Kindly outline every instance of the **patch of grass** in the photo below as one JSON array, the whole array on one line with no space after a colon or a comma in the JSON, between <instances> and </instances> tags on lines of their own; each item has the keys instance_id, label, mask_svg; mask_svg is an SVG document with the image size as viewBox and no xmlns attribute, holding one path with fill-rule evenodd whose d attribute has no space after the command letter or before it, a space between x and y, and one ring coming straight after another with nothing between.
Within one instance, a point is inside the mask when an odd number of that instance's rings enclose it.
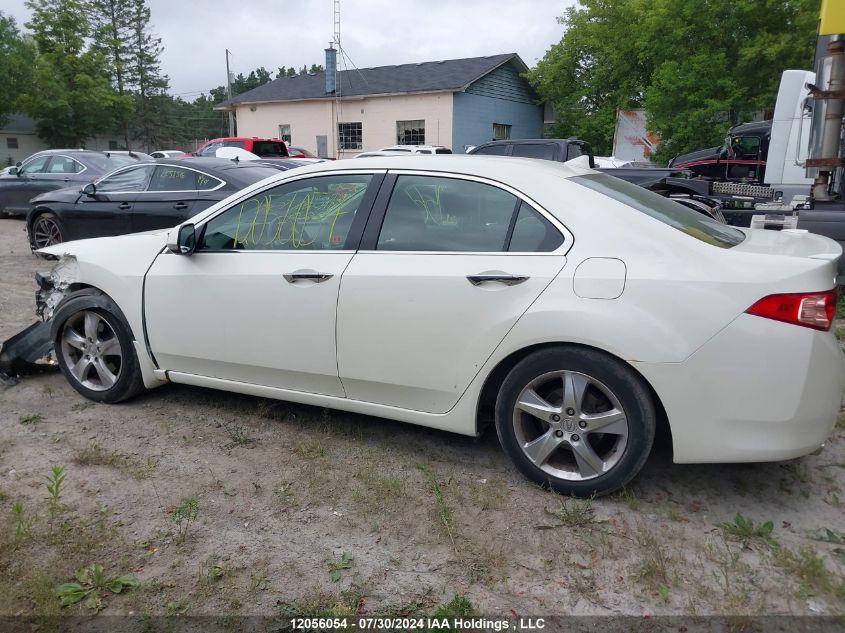
<instances>
[{"instance_id":1,"label":"patch of grass","mask_svg":"<svg viewBox=\"0 0 845 633\"><path fill-rule=\"evenodd\" d=\"M266 572L262 571L253 571L250 574L249 593L254 594L268 590L270 584Z\"/></svg>"},{"instance_id":2,"label":"patch of grass","mask_svg":"<svg viewBox=\"0 0 845 633\"><path fill-rule=\"evenodd\" d=\"M477 480L473 479L461 486L462 493L462 501L469 503L479 508L483 511L492 510L502 510L506 508L510 499L510 491L507 486L506 482L498 480Z\"/></svg>"},{"instance_id":3,"label":"patch of grass","mask_svg":"<svg viewBox=\"0 0 845 633\"><path fill-rule=\"evenodd\" d=\"M421 464L417 466L423 473L435 500L435 510L436 524L441 531L448 537L456 554L460 555L456 541L456 533L453 514L451 510L446 503L443 496L442 490L436 476L430 466Z\"/></svg>"},{"instance_id":4,"label":"patch of grass","mask_svg":"<svg viewBox=\"0 0 845 633\"><path fill-rule=\"evenodd\" d=\"M139 480L145 480L151 477L156 467L155 461L151 458L142 463L128 458L115 451L110 451L103 448L99 443L92 441L83 448L76 451L72 461L78 465L93 466L100 465L110 467Z\"/></svg>"},{"instance_id":5,"label":"patch of grass","mask_svg":"<svg viewBox=\"0 0 845 633\"><path fill-rule=\"evenodd\" d=\"M668 588L671 584L671 559L667 555L663 544L658 541L654 534L645 528L640 528L636 537L636 542L639 546L639 561L634 568L634 573L639 580L650 589L660 594L660 586L666 587L665 592L668 597Z\"/></svg>"},{"instance_id":6,"label":"patch of grass","mask_svg":"<svg viewBox=\"0 0 845 633\"><path fill-rule=\"evenodd\" d=\"M229 568L224 564L219 556L215 554L211 554L201 566L201 581L215 583L222 579L229 572Z\"/></svg>"},{"instance_id":7,"label":"patch of grass","mask_svg":"<svg viewBox=\"0 0 845 633\"><path fill-rule=\"evenodd\" d=\"M44 421L46 419L40 414L28 414L24 415L20 415L18 419L19 423L23 425L32 425L37 424Z\"/></svg>"},{"instance_id":8,"label":"patch of grass","mask_svg":"<svg viewBox=\"0 0 845 633\"><path fill-rule=\"evenodd\" d=\"M198 499L194 496L182 497L179 505L173 508L170 512L170 518L177 528L177 537L180 542L184 542L191 525L198 517L199 507Z\"/></svg>"},{"instance_id":9,"label":"patch of grass","mask_svg":"<svg viewBox=\"0 0 845 633\"><path fill-rule=\"evenodd\" d=\"M640 502L636 495L635 491L632 488L624 487L612 496L614 498L623 501L630 510L634 511L639 508Z\"/></svg>"},{"instance_id":10,"label":"patch of grass","mask_svg":"<svg viewBox=\"0 0 845 633\"><path fill-rule=\"evenodd\" d=\"M359 614L362 606L362 597L357 591L342 592L337 596L323 592L315 591L294 601L278 603L279 619L277 623L278 631L292 631L291 618L333 618L352 617Z\"/></svg>"},{"instance_id":11,"label":"patch of grass","mask_svg":"<svg viewBox=\"0 0 845 633\"><path fill-rule=\"evenodd\" d=\"M34 517L28 516L24 505L21 501L17 501L12 504L10 511L10 516L14 529L14 540L16 544L24 541L31 537Z\"/></svg>"},{"instance_id":12,"label":"patch of grass","mask_svg":"<svg viewBox=\"0 0 845 633\"><path fill-rule=\"evenodd\" d=\"M544 508L545 513L558 521L558 525L548 526L538 526L542 529L551 529L560 527L579 528L589 528L601 522L596 518L591 499L579 499L574 498L558 498L558 508L554 510Z\"/></svg>"},{"instance_id":13,"label":"patch of grass","mask_svg":"<svg viewBox=\"0 0 845 633\"><path fill-rule=\"evenodd\" d=\"M292 447L293 453L304 459L311 460L321 458L325 456L325 447L320 439L308 436L295 441Z\"/></svg>"},{"instance_id":14,"label":"patch of grass","mask_svg":"<svg viewBox=\"0 0 845 633\"><path fill-rule=\"evenodd\" d=\"M405 480L396 478L386 477L377 472L374 467L366 467L359 470L355 477L357 484L352 493L352 499L358 511L367 516L381 512L395 509L407 495Z\"/></svg>"},{"instance_id":15,"label":"patch of grass","mask_svg":"<svg viewBox=\"0 0 845 633\"><path fill-rule=\"evenodd\" d=\"M805 597L822 593L833 596L839 600L845 600L845 577L838 574L828 569L822 557L810 546L804 546L796 553L786 548L779 548L775 553L774 562L779 566L785 569L799 578L801 583L800 592Z\"/></svg>"},{"instance_id":16,"label":"patch of grass","mask_svg":"<svg viewBox=\"0 0 845 633\"><path fill-rule=\"evenodd\" d=\"M744 547L749 547L750 543L754 541L762 542L771 547L777 547L778 544L773 535L774 526L772 521L756 524L750 519L738 513L735 517L733 522L722 522L717 525L723 532L726 537L731 537L740 541Z\"/></svg>"},{"instance_id":17,"label":"patch of grass","mask_svg":"<svg viewBox=\"0 0 845 633\"><path fill-rule=\"evenodd\" d=\"M233 423L224 425L229 442L222 446L223 451L228 455L234 449L240 447L249 449L253 449L258 440L248 435L247 430L243 426Z\"/></svg>"},{"instance_id":18,"label":"patch of grass","mask_svg":"<svg viewBox=\"0 0 845 633\"><path fill-rule=\"evenodd\" d=\"M341 570L351 569L354 559L351 553L344 551L340 557L327 559L327 566L330 578L332 582L336 582L340 581L342 575Z\"/></svg>"},{"instance_id":19,"label":"patch of grass","mask_svg":"<svg viewBox=\"0 0 845 633\"><path fill-rule=\"evenodd\" d=\"M293 484L294 483L282 480L273 488L273 492L280 505L282 510L287 510L296 507L298 504Z\"/></svg>"}]
</instances>

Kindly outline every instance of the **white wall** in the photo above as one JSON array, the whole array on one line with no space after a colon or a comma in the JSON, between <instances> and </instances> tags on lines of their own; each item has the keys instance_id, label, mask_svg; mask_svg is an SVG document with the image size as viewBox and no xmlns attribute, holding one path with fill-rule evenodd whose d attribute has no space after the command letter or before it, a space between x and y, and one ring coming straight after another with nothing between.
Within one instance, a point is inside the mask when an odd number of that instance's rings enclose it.
<instances>
[{"instance_id":1,"label":"white wall","mask_svg":"<svg viewBox=\"0 0 845 633\"><path fill-rule=\"evenodd\" d=\"M48 145L32 133L0 132L0 168L7 166L11 160L11 165L23 160L32 154L48 148ZM16 138L18 142L18 149L9 149L7 141L9 137Z\"/></svg>"},{"instance_id":2,"label":"white wall","mask_svg":"<svg viewBox=\"0 0 845 633\"><path fill-rule=\"evenodd\" d=\"M318 100L247 105L237 107L238 136L278 137L280 124L289 124L291 128L291 143L317 153L316 136L327 135L329 154L341 158L353 156L362 151L373 150L396 144L396 121L425 120L425 140L427 144L451 147L452 133L452 94L448 92L424 94L343 99L339 120L345 122L361 122L363 147L359 150L336 151L336 133L333 129L333 114L335 104L333 100Z\"/></svg>"}]
</instances>

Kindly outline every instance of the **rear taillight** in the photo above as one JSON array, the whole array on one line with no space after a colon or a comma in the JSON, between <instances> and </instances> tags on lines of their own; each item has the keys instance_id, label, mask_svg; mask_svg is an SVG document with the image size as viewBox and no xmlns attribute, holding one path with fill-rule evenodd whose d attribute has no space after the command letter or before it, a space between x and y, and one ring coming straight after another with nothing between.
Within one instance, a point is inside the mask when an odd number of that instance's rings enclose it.
<instances>
[{"instance_id":1,"label":"rear taillight","mask_svg":"<svg viewBox=\"0 0 845 633\"><path fill-rule=\"evenodd\" d=\"M818 293L801 293L779 294L770 295L758 301L748 309L745 313L819 330L826 331L830 329L835 315L837 295L836 289Z\"/></svg>"}]
</instances>

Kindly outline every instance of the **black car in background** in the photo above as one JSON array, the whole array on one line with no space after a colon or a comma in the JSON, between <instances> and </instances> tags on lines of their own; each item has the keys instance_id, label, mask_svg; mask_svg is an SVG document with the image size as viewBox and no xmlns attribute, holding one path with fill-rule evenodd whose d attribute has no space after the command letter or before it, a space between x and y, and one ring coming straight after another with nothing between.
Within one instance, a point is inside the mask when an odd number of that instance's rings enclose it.
<instances>
[{"instance_id":1,"label":"black car in background","mask_svg":"<svg viewBox=\"0 0 845 633\"><path fill-rule=\"evenodd\" d=\"M31 248L36 249L61 242L85 238L117 235L173 227L247 186L288 169L309 164L304 161L257 161L239 161L220 158L193 157L181 159L163 159L121 168L92 183L63 189L43 194L32 200L27 219L27 229Z\"/></svg>"},{"instance_id":2,"label":"black car in background","mask_svg":"<svg viewBox=\"0 0 845 633\"><path fill-rule=\"evenodd\" d=\"M37 152L10 169L8 173L0 175L0 215L25 215L30 208L29 201L34 197L45 192L67 187L76 184L82 185L122 166L153 160L151 156L138 152L110 152L75 149L57 149Z\"/></svg>"}]
</instances>

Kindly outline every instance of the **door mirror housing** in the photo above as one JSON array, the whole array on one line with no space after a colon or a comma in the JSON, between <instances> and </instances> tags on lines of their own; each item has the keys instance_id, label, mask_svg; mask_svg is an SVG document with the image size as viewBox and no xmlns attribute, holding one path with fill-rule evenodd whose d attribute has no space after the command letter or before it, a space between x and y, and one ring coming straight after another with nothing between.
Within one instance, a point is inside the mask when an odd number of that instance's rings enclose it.
<instances>
[{"instance_id":1,"label":"door mirror housing","mask_svg":"<svg viewBox=\"0 0 845 633\"><path fill-rule=\"evenodd\" d=\"M11 175L18 175L19 173L19 167L15 166L9 168L8 174Z\"/></svg>"},{"instance_id":2,"label":"door mirror housing","mask_svg":"<svg viewBox=\"0 0 845 633\"><path fill-rule=\"evenodd\" d=\"M82 193L90 197L94 197L96 193L96 185L93 183L87 183L82 189Z\"/></svg>"},{"instance_id":3,"label":"door mirror housing","mask_svg":"<svg viewBox=\"0 0 845 633\"><path fill-rule=\"evenodd\" d=\"M196 229L194 223L190 223L179 226L176 236L175 242L168 243L167 247L173 254L191 256L195 250L197 244L196 233Z\"/></svg>"}]
</instances>

